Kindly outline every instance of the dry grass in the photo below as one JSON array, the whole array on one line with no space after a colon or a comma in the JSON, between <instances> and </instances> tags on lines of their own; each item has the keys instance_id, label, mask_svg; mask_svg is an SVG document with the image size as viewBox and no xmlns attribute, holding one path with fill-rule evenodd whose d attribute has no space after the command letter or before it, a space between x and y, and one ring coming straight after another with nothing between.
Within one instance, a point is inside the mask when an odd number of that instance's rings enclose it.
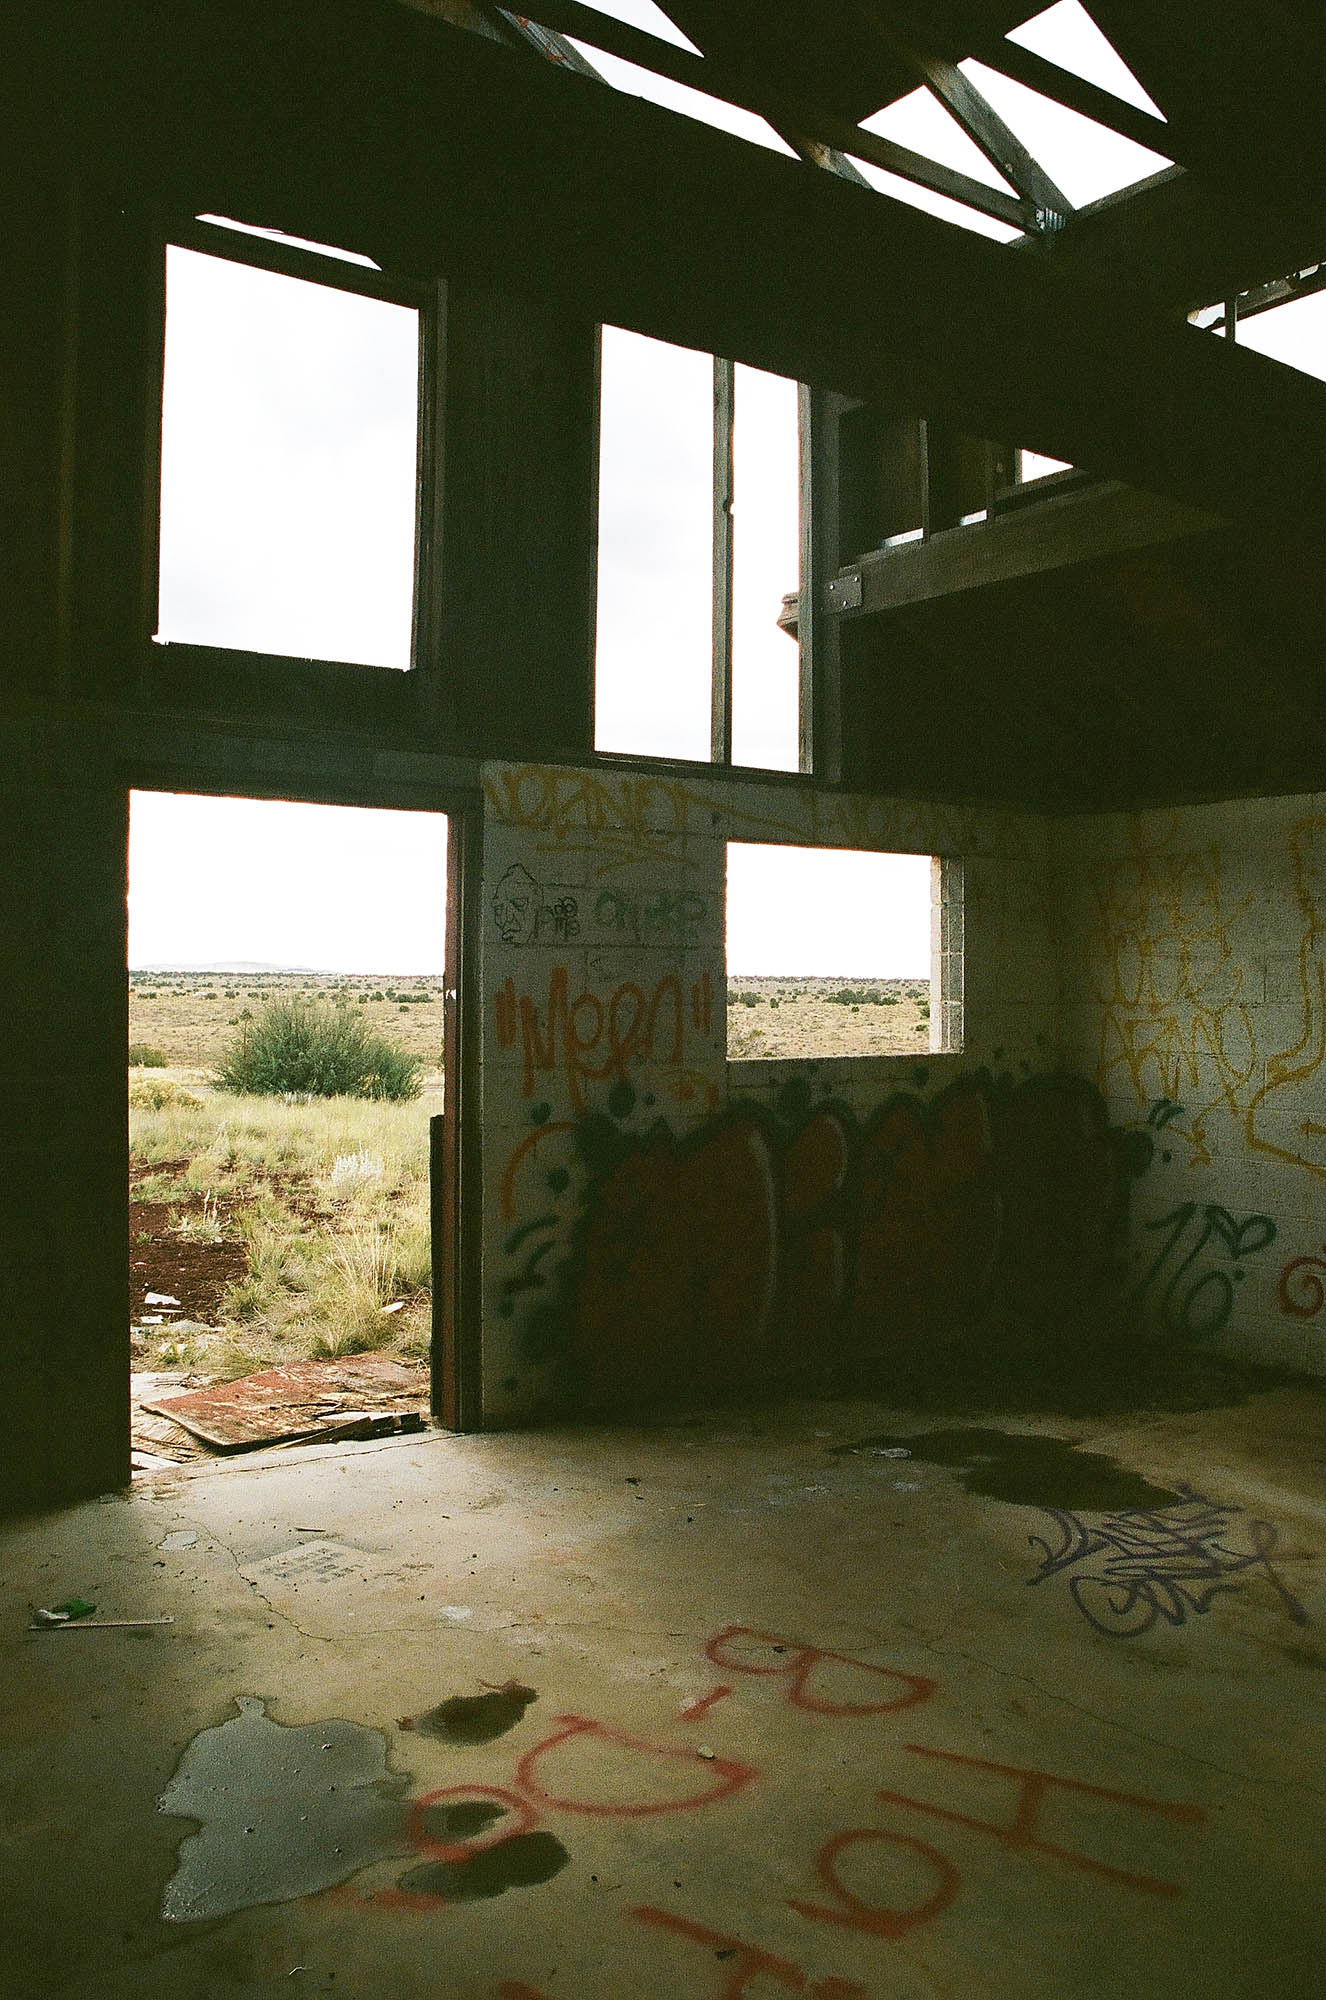
<instances>
[{"instance_id":1,"label":"dry grass","mask_svg":"<svg viewBox=\"0 0 1326 2000\"><path fill-rule=\"evenodd\" d=\"M233 1096L213 1090L198 1071L154 1073L164 1090L130 1093L130 1144L136 1202L193 1202L175 1214L173 1232L196 1243L227 1241L245 1246L245 1273L228 1286L208 1327L178 1335L168 1326L139 1328L139 1366L193 1367L220 1380L286 1359L381 1349L409 1358L426 1354L429 1332L428 1118L442 1107L437 1091L406 1105L349 1098L296 1103Z\"/></svg>"},{"instance_id":2,"label":"dry grass","mask_svg":"<svg viewBox=\"0 0 1326 2000\"><path fill-rule=\"evenodd\" d=\"M368 1024L422 1064L426 1088L438 1085L442 1059L442 978L384 974L333 978L315 975L135 973L129 974L129 1043L148 1045L162 1052L173 1069L214 1069L246 1008L254 1015L267 1000L296 998L309 1001L344 999L363 1014Z\"/></svg>"},{"instance_id":3,"label":"dry grass","mask_svg":"<svg viewBox=\"0 0 1326 2000\"><path fill-rule=\"evenodd\" d=\"M728 979L727 1052L729 1059L784 1058L814 1059L841 1056L924 1055L929 1053L929 987L925 979L815 978L766 978L733 976ZM856 996L849 1001L835 997L842 992Z\"/></svg>"}]
</instances>

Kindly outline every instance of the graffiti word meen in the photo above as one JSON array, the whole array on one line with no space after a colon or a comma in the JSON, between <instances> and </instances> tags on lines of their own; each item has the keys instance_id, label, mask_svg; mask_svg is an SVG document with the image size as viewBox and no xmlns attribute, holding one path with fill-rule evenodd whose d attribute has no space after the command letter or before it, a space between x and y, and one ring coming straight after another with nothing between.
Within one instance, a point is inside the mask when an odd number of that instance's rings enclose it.
<instances>
[{"instance_id":1,"label":"graffiti word meen","mask_svg":"<svg viewBox=\"0 0 1326 2000\"><path fill-rule=\"evenodd\" d=\"M556 965L549 972L546 1005L541 1011L532 993L518 993L510 976L495 995L494 1014L498 1046L523 1050L523 1096L533 1098L539 1073L559 1076L573 1109L583 1112L585 1082L626 1078L632 1063L651 1062L673 1077L677 1097L684 1101L701 1094L711 1109L718 1096L718 1083L687 1073L688 1040L694 1034L710 1037L713 1019L712 985L707 972L686 994L677 973L664 974L649 992L633 981L623 982L604 998L587 988L571 998L568 968Z\"/></svg>"},{"instance_id":2,"label":"graffiti word meen","mask_svg":"<svg viewBox=\"0 0 1326 2000\"><path fill-rule=\"evenodd\" d=\"M1218 1203L1199 1204L1184 1203L1165 1216L1143 1224L1148 1231L1170 1230L1170 1234L1134 1290L1133 1297L1140 1302L1159 1281L1166 1263L1183 1249L1185 1236L1189 1246L1177 1266L1171 1268L1159 1294L1158 1316L1167 1331L1187 1337L1205 1337L1220 1331L1228 1321L1234 1301L1234 1280L1243 1276L1239 1261L1257 1255L1275 1241L1276 1223L1264 1214L1253 1214L1240 1221ZM1233 1276L1221 1267L1209 1268L1188 1280L1188 1273L1211 1244L1235 1265Z\"/></svg>"},{"instance_id":3,"label":"graffiti word meen","mask_svg":"<svg viewBox=\"0 0 1326 2000\"><path fill-rule=\"evenodd\" d=\"M1089 1524L1067 1510L1047 1509L1061 1536L1056 1549L1042 1536L1029 1536L1029 1542L1043 1551L1041 1567L1029 1581L1033 1585L1091 1559L1105 1557L1097 1568L1071 1576L1069 1590L1075 1604L1095 1630L1108 1636L1133 1637L1150 1630L1160 1617L1172 1626L1183 1626L1189 1614L1206 1614L1217 1595L1239 1591L1249 1572L1259 1572L1273 1587L1294 1624L1308 1624L1307 1613L1270 1564L1278 1536L1271 1522L1244 1517L1250 1548L1234 1545L1235 1522L1244 1512L1237 1505L1217 1503L1186 1488L1184 1499L1170 1509L1126 1509Z\"/></svg>"}]
</instances>

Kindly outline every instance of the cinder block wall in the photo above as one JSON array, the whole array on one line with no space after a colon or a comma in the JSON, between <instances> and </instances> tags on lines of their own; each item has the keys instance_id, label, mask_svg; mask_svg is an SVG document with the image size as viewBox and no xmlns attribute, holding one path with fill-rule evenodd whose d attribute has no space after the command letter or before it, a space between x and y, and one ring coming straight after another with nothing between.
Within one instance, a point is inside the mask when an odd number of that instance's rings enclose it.
<instances>
[{"instance_id":1,"label":"cinder block wall","mask_svg":"<svg viewBox=\"0 0 1326 2000\"><path fill-rule=\"evenodd\" d=\"M1326 1374L1326 795L1316 794L1092 818L1062 823L1056 837L1059 888L1062 1040L1067 1060L1097 1081L1115 1122L1136 1129L1152 1154L1133 1196L1128 1292L1159 1333L1197 1339L1253 1360Z\"/></svg>"},{"instance_id":2,"label":"cinder block wall","mask_svg":"<svg viewBox=\"0 0 1326 2000\"><path fill-rule=\"evenodd\" d=\"M565 1270L583 1261L588 1182L611 1162L622 1235L618 1256L600 1214L591 1270L578 1279L581 1310L649 1349L649 1319L687 1321L703 1285L716 1338L746 1339L750 1319L768 1320L776 1252L767 1215L790 1168L781 1150L725 1118L732 1095L769 1107L794 1083L809 1106L830 1099L863 1122L901 1092L931 1098L958 1075L985 1066L1013 1082L1058 1066L1047 822L1033 814L957 810L909 802L829 794L803 786L538 765L487 765L482 932L484 1203L484 1407L489 1422L516 1422L556 1397L567 1352ZM930 853L960 860L966 895L936 915L950 958L950 1025L966 1032L961 1053L780 1065L726 1062L725 851L728 839ZM965 1004L959 1001L956 968L965 905ZM632 1357L604 1352L601 1387ZM657 1275L637 1297L624 1267Z\"/></svg>"},{"instance_id":3,"label":"cinder block wall","mask_svg":"<svg viewBox=\"0 0 1326 2000\"><path fill-rule=\"evenodd\" d=\"M125 1052L127 1037L125 863L127 839L127 793L98 777L90 759L74 768L22 726L4 731L4 779L0 787L0 985L5 995L4 1164L4 1253L0 1260L0 1401L5 1415L0 1457L0 1511L98 1493L127 1482L129 1349L127 1280L128 1172Z\"/></svg>"}]
</instances>

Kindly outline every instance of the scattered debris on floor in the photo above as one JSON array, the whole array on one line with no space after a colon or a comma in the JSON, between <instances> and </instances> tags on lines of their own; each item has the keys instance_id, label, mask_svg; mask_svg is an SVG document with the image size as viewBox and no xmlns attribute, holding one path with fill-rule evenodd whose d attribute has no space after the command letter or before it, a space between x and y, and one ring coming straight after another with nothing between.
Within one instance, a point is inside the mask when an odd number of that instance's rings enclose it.
<instances>
[{"instance_id":1,"label":"scattered debris on floor","mask_svg":"<svg viewBox=\"0 0 1326 2000\"><path fill-rule=\"evenodd\" d=\"M328 1441L423 1429L427 1402L426 1369L372 1355L356 1355L335 1360L296 1362L223 1384L143 1400L140 1406L147 1414L166 1419L217 1452L235 1452L271 1445Z\"/></svg>"},{"instance_id":2,"label":"scattered debris on floor","mask_svg":"<svg viewBox=\"0 0 1326 2000\"><path fill-rule=\"evenodd\" d=\"M39 1611L27 1629L35 1632L125 1630L141 1630L172 1625L175 1621L172 1615L138 1619L112 1619L98 1620L90 1618L75 1619L44 1616Z\"/></svg>"},{"instance_id":3,"label":"scattered debris on floor","mask_svg":"<svg viewBox=\"0 0 1326 2000\"><path fill-rule=\"evenodd\" d=\"M48 1608L39 1608L34 1611L34 1623L36 1627L55 1627L86 1618L96 1611L96 1606L93 1602L75 1597Z\"/></svg>"}]
</instances>

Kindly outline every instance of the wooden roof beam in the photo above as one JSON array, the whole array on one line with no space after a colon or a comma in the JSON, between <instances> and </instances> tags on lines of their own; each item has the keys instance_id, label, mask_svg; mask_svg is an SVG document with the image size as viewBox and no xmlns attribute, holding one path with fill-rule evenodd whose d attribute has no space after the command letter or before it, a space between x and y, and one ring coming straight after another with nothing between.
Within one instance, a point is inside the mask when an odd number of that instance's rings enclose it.
<instances>
[{"instance_id":1,"label":"wooden roof beam","mask_svg":"<svg viewBox=\"0 0 1326 2000\"><path fill-rule=\"evenodd\" d=\"M205 11L179 0L106 0L90 15L71 0L21 0L10 16L6 65L0 68L0 143L8 166L80 171L127 202L191 205L370 252L388 269L446 272L455 282L524 288L564 302L567 311L721 354L820 386L942 416L983 437L1009 437L1112 478L1246 520L1297 530L1326 515L1326 385L1143 308L1104 312L1098 285L793 161L381 0L217 0Z\"/></svg>"}]
</instances>

